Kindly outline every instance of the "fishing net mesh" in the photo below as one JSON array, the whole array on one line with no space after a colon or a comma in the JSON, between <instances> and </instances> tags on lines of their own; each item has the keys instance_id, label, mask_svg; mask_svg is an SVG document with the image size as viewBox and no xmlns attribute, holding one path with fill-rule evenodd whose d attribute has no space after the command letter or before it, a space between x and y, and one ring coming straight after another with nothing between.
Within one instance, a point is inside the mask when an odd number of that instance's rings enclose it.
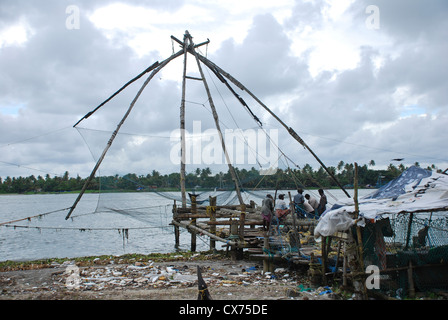
<instances>
[{"instance_id":1,"label":"fishing net mesh","mask_svg":"<svg viewBox=\"0 0 448 320\"><path fill-rule=\"evenodd\" d=\"M368 232L369 225L363 231L363 240L364 260L366 265L371 264L377 265L381 271L380 290L395 296L407 296L412 288L418 292L448 290L448 218L445 212L435 212L433 213L408 213L396 214L390 218L390 226L393 233L380 236L376 233Z\"/></svg>"}]
</instances>

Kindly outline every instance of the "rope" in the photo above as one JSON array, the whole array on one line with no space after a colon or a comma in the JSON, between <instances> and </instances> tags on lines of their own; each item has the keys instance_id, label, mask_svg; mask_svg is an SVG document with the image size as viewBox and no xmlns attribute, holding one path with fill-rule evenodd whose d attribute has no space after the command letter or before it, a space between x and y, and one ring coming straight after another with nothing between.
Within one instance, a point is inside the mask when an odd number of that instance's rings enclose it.
<instances>
[{"instance_id":1,"label":"rope","mask_svg":"<svg viewBox=\"0 0 448 320\"><path fill-rule=\"evenodd\" d=\"M65 211L70 209L70 206L69 208L61 209L54 211L44 213L37 215L24 218L10 221L2 223L0 223L0 226L7 225L11 224L12 223L18 222L26 220L31 221L31 219L38 218L40 218L46 215L52 214L53 213Z\"/></svg>"},{"instance_id":2,"label":"rope","mask_svg":"<svg viewBox=\"0 0 448 320\"><path fill-rule=\"evenodd\" d=\"M119 232L123 230L142 230L146 229L163 228L170 228L170 226L166 226L140 227L135 227L119 228L115 227L105 228L94 228L72 227L56 227L34 226L29 226L17 225L5 224L4 227L8 227L16 229L17 228L33 229L44 230L44 229L51 230L69 230L90 231L103 231L118 230Z\"/></svg>"}]
</instances>

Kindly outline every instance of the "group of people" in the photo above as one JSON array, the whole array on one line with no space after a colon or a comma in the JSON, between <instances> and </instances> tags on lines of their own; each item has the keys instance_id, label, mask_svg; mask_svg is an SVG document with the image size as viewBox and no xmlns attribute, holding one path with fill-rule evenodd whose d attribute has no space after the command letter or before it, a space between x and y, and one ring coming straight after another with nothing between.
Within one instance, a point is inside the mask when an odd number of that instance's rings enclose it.
<instances>
[{"instance_id":1,"label":"group of people","mask_svg":"<svg viewBox=\"0 0 448 320\"><path fill-rule=\"evenodd\" d=\"M308 194L303 195L303 189L298 188L298 192L294 197L294 201L295 209L299 217L313 217L317 218L321 216L324 211L326 210L327 200L326 196L323 189L319 189L318 192L320 196L320 200L318 201L313 197Z\"/></svg>"},{"instance_id":2,"label":"group of people","mask_svg":"<svg viewBox=\"0 0 448 320\"><path fill-rule=\"evenodd\" d=\"M318 218L326 210L327 200L326 196L324 193L323 189L319 189L320 200L318 201L313 197L308 194L303 195L303 189L299 188L293 200L294 210L298 217L299 218ZM274 198L268 193L262 203L261 213L263 220L263 229L268 231L272 220L274 216L279 220L281 220L287 216L291 211L290 207L286 203L284 199L285 194L280 194L274 204Z\"/></svg>"}]
</instances>

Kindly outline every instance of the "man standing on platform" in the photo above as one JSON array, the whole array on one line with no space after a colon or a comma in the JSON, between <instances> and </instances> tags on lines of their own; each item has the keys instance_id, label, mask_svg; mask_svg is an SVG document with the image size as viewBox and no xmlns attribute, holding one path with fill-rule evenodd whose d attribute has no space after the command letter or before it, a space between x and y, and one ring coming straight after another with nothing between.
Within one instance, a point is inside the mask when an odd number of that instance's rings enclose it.
<instances>
[{"instance_id":1,"label":"man standing on platform","mask_svg":"<svg viewBox=\"0 0 448 320\"><path fill-rule=\"evenodd\" d=\"M318 191L321 197L319 203L319 205L317 211L318 211L318 215L321 216L323 212L324 213L326 209L327 199L326 195L324 193L323 189L319 189Z\"/></svg>"}]
</instances>

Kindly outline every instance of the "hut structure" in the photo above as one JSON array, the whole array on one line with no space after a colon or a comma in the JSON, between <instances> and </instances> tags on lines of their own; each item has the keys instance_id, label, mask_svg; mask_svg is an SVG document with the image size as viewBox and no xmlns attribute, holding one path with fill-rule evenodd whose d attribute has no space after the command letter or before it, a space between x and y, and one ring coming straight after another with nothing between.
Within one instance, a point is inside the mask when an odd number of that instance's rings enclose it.
<instances>
[{"instance_id":1,"label":"hut structure","mask_svg":"<svg viewBox=\"0 0 448 320\"><path fill-rule=\"evenodd\" d=\"M366 268L377 271L377 285L371 288L394 296L398 295L414 297L417 291L440 290L448 290L448 176L443 173L437 173L413 166L406 170L398 177L369 195L359 199L352 199L340 201L324 213L314 231L315 238L332 239L343 239L342 243L347 253L346 258L351 256L363 257L350 267L358 272L358 294L365 293ZM397 290L403 291L397 295Z\"/></svg>"}]
</instances>

